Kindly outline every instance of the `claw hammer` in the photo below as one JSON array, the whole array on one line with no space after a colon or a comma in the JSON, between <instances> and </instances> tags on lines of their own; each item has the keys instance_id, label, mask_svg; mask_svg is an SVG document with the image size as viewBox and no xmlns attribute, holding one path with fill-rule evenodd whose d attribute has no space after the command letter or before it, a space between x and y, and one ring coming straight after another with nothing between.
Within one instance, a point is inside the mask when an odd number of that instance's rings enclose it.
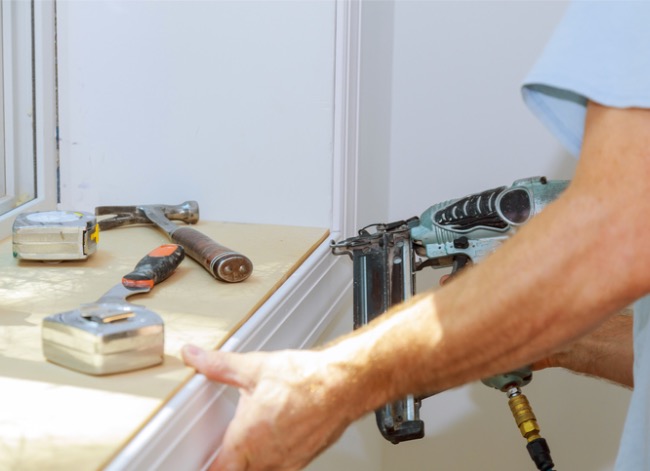
<instances>
[{"instance_id":1,"label":"claw hammer","mask_svg":"<svg viewBox=\"0 0 650 471\"><path fill-rule=\"evenodd\" d=\"M212 276L221 281L233 283L243 281L251 275L253 266L249 258L218 243L204 234L193 228L180 226L171 221L177 220L190 224L198 223L199 217L198 203L194 201L187 201L178 205L103 206L95 207L96 216L110 215L114 216L98 221L100 230L105 230L125 225L144 224L153 224L167 234L170 239L184 248L186 254L204 267Z\"/></svg>"}]
</instances>

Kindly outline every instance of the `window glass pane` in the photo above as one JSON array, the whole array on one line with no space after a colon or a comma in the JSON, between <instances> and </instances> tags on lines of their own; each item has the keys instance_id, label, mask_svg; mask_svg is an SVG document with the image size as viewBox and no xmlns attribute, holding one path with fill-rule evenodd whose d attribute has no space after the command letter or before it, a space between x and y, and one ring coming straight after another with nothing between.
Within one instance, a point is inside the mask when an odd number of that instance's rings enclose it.
<instances>
[{"instance_id":1,"label":"window glass pane","mask_svg":"<svg viewBox=\"0 0 650 471\"><path fill-rule=\"evenodd\" d=\"M33 11L33 2L3 2L0 5L1 50L2 54L0 80L0 93L2 108L0 116L0 165L0 214L4 213L36 198L36 168L34 138L35 134L33 90L33 64L34 60L32 39Z\"/></svg>"}]
</instances>

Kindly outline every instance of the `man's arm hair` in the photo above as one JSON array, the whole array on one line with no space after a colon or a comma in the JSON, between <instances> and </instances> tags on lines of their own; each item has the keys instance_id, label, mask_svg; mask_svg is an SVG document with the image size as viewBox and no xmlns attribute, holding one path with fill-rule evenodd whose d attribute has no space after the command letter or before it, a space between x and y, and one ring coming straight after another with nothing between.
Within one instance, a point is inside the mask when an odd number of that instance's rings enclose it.
<instances>
[{"instance_id":1,"label":"man's arm hair","mask_svg":"<svg viewBox=\"0 0 650 471\"><path fill-rule=\"evenodd\" d=\"M533 369L542 369L552 367L558 367L567 369L573 372L607 380L629 388L633 388L633 363L634 359L633 344L633 319L631 310L626 310L608 319L598 328L579 339L568 347L561 350L540 361L533 364Z\"/></svg>"},{"instance_id":2,"label":"man's arm hair","mask_svg":"<svg viewBox=\"0 0 650 471\"><path fill-rule=\"evenodd\" d=\"M589 102L581 157L571 184L565 192L486 259L466 271L437 291L424 293L399 306L335 344L330 353L339 359L346 375L363 385L367 411L409 393L424 393L445 389L516 368L547 356L593 331L607 319L650 291L650 273L647 269L650 247L646 240L650 229L650 198L646 197L650 172L650 110L610 108ZM602 249L605 240L615 244L616 250Z\"/></svg>"}]
</instances>

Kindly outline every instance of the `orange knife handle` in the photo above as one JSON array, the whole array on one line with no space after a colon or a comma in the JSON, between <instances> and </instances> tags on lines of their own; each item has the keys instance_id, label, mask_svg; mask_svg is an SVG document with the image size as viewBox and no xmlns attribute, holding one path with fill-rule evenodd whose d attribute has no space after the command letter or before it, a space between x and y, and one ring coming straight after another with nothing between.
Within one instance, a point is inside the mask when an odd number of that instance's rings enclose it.
<instances>
[{"instance_id":1,"label":"orange knife handle","mask_svg":"<svg viewBox=\"0 0 650 471\"><path fill-rule=\"evenodd\" d=\"M126 288L145 287L153 288L154 285L159 283L167 278L173 273L185 256L185 252L182 246L175 244L165 244L155 249L150 252L138 262L134 270L122 278L122 283Z\"/></svg>"}]
</instances>

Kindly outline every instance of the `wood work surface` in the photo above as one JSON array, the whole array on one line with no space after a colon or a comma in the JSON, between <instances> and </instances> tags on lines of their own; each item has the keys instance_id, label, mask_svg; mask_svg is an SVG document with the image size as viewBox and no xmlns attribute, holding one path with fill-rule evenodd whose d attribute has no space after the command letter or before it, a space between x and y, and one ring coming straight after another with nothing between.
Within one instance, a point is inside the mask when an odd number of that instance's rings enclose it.
<instances>
[{"instance_id":1,"label":"wood work surface","mask_svg":"<svg viewBox=\"0 0 650 471\"><path fill-rule=\"evenodd\" d=\"M327 229L226 223L201 222L194 227L226 246L247 255L253 261L254 273L242 283L230 284L217 281L195 261L187 257L169 279L155 286L151 292L130 297L129 302L143 305L162 316L165 326L165 359L162 365L127 373L96 377L73 371L46 361L41 348L41 321L48 315L77 308L80 304L95 301L130 272L138 261L151 250L169 241L165 234L151 226L129 226L101 232L97 252L85 261L51 263L20 261L13 257L10 237L0 242L0 470L93 470L102 468L195 372L181 363L180 350L185 343L193 343L208 349L218 348L286 279L328 235Z\"/></svg>"}]
</instances>

